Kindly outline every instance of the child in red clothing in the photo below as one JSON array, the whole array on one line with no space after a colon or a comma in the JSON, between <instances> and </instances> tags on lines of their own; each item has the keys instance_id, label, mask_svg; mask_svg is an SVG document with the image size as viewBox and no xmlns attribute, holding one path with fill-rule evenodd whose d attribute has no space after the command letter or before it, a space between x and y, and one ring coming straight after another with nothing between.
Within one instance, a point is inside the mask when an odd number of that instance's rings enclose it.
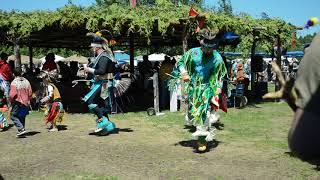
<instances>
[{"instance_id":1,"label":"child in red clothing","mask_svg":"<svg viewBox=\"0 0 320 180\"><path fill-rule=\"evenodd\" d=\"M9 126L6 118L4 114L4 113L8 111L8 108L6 103L6 99L4 95L4 91L0 91L0 129L4 130L3 131L7 129Z\"/></svg>"}]
</instances>

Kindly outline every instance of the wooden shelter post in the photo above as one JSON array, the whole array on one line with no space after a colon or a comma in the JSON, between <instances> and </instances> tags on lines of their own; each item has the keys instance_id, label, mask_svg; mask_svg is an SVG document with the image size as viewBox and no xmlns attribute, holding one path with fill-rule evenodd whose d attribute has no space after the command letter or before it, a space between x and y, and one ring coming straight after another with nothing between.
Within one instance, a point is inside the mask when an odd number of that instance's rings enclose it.
<instances>
[{"instance_id":1,"label":"wooden shelter post","mask_svg":"<svg viewBox=\"0 0 320 180\"><path fill-rule=\"evenodd\" d=\"M187 52L188 50L188 46L189 32L188 32L186 23L183 23L183 27L182 42L182 47L183 53ZM178 102L176 101L171 101L171 99L176 99L178 98L173 96L177 96L177 90L174 90L174 91L169 94L171 94L170 101L170 109L174 109L174 110L178 109ZM188 104L185 98L180 101L180 111L188 112Z\"/></svg>"},{"instance_id":2,"label":"wooden shelter post","mask_svg":"<svg viewBox=\"0 0 320 180\"><path fill-rule=\"evenodd\" d=\"M254 36L253 41L251 48L251 64L250 64L252 68L252 63L257 63L254 61L255 53L257 44L257 40ZM256 91L254 91L255 89L255 80L256 76L255 78L256 73L251 70L251 90L252 94Z\"/></svg>"},{"instance_id":3,"label":"wooden shelter post","mask_svg":"<svg viewBox=\"0 0 320 180\"><path fill-rule=\"evenodd\" d=\"M188 43L189 33L187 31L187 26L185 23L183 26L182 44L182 48L184 53L187 52L188 48Z\"/></svg>"},{"instance_id":4,"label":"wooden shelter post","mask_svg":"<svg viewBox=\"0 0 320 180\"><path fill-rule=\"evenodd\" d=\"M280 33L280 29L277 36L277 56L276 63L280 68L282 71L281 60L281 53L282 55L281 48L281 42ZM276 79L275 88L275 92L279 90L280 90L280 83L277 75Z\"/></svg>"},{"instance_id":5,"label":"wooden shelter post","mask_svg":"<svg viewBox=\"0 0 320 180\"><path fill-rule=\"evenodd\" d=\"M252 36L253 34L253 42L251 48L251 83L251 91L255 98L257 96L256 91L256 80L257 76L256 72L253 72L252 66L256 66L255 62L256 63L259 63L254 60L256 54L256 50L257 44L260 39L259 36L260 36L260 32L261 30L265 30L268 28L264 27L253 27Z\"/></svg>"},{"instance_id":6,"label":"wooden shelter post","mask_svg":"<svg viewBox=\"0 0 320 180\"><path fill-rule=\"evenodd\" d=\"M134 35L131 31L130 33L129 47L130 49L130 71L133 75L134 71Z\"/></svg>"},{"instance_id":7,"label":"wooden shelter post","mask_svg":"<svg viewBox=\"0 0 320 180\"><path fill-rule=\"evenodd\" d=\"M33 67L33 49L31 45L29 45L29 65L32 70Z\"/></svg>"}]
</instances>

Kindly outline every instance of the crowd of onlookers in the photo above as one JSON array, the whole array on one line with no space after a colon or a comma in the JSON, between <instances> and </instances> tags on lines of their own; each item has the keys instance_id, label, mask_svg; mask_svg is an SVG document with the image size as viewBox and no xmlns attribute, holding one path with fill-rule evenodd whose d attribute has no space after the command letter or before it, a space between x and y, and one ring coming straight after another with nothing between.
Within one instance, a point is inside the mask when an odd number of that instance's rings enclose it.
<instances>
[{"instance_id":1,"label":"crowd of onlookers","mask_svg":"<svg viewBox=\"0 0 320 180\"><path fill-rule=\"evenodd\" d=\"M160 107L163 108L167 108L169 105L170 96L169 95L168 82L169 76L171 73L175 65L176 61L174 57L164 56L164 60L160 61L150 62L147 55L143 55L143 61L139 62L137 68L137 78L138 76L137 82L139 89L141 89L150 93L151 94L153 94L153 88L152 86L153 82L151 78L156 71L158 73L160 100Z\"/></svg>"},{"instance_id":2,"label":"crowd of onlookers","mask_svg":"<svg viewBox=\"0 0 320 180\"><path fill-rule=\"evenodd\" d=\"M160 107L164 108L169 106L170 97L167 83L169 78L169 75L172 71L177 60L173 57L165 56L164 60L160 61L149 61L147 55L143 55L143 60L139 62L135 70L135 82L138 88L142 92L149 92L149 94L153 94L152 77L155 71L159 73L159 79ZM45 58L45 62L42 64L33 65L33 69L26 65L22 65L22 72L27 79L31 82L33 89L37 89L40 81L36 78L39 74L41 70L56 72L56 79L59 83L60 88L64 88L64 86L69 86L73 80L85 78L85 74L81 69L82 65L75 61L72 61L68 63L62 62L64 61L55 62L55 56L53 53L49 53ZM251 59L245 60L237 59L231 60L223 57L228 71L228 81L235 85L240 83L245 85L245 89L247 90L249 85L252 80L256 82L266 82L275 81L275 75L271 69L271 64L272 60L265 60L261 57L261 67L258 73L257 71L252 72ZM294 76L296 74L300 61L295 58L284 58L282 62L282 69L285 77ZM1 69L5 67L10 67L11 70L15 68L14 62L10 61L6 63L6 59L2 59L0 62L7 65L0 64L0 73L4 74L4 80L12 80L12 73L6 73L10 75L5 75L5 70ZM121 73L125 71L129 71L129 66L126 64L119 67L119 71L115 77L119 79L121 78ZM252 78L253 73L254 77Z\"/></svg>"}]
</instances>

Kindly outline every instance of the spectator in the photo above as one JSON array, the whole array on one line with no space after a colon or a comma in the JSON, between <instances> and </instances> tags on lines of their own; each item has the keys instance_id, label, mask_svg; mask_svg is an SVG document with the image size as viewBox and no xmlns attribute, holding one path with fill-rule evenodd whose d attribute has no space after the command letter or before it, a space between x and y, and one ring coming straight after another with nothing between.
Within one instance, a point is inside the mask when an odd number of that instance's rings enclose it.
<instances>
[{"instance_id":1,"label":"spectator","mask_svg":"<svg viewBox=\"0 0 320 180\"><path fill-rule=\"evenodd\" d=\"M0 85L4 91L4 94L7 99L9 97L10 83L13 79L13 77L12 70L10 66L7 62L8 56L9 55L5 53L1 53L0 58Z\"/></svg>"},{"instance_id":2,"label":"spectator","mask_svg":"<svg viewBox=\"0 0 320 180\"><path fill-rule=\"evenodd\" d=\"M45 62L43 65L42 70L48 71L49 72L57 69L57 64L55 62L55 55L52 53L48 53L45 58L46 61Z\"/></svg>"},{"instance_id":3,"label":"spectator","mask_svg":"<svg viewBox=\"0 0 320 180\"><path fill-rule=\"evenodd\" d=\"M174 63L173 65L170 59L170 58L171 57L165 56L165 59L161 64L159 71L160 89L160 106L163 108L169 105L169 98L168 80L169 78L168 73L169 75L172 71L174 67Z\"/></svg>"},{"instance_id":4,"label":"spectator","mask_svg":"<svg viewBox=\"0 0 320 180\"><path fill-rule=\"evenodd\" d=\"M152 74L152 63L148 60L148 56L146 55L143 56L143 61L138 64L138 69L141 75L142 80L144 89L147 89L148 85L148 79Z\"/></svg>"},{"instance_id":5,"label":"spectator","mask_svg":"<svg viewBox=\"0 0 320 180\"><path fill-rule=\"evenodd\" d=\"M23 77L22 78L22 73L20 69L16 68L14 72L15 78L12 82L11 84L10 91L10 95L9 93L11 104L12 104L12 108L10 113L11 119L14 123L15 126L17 127L18 131L16 135L18 137L20 137L26 133L25 126L25 118L26 116L29 112L29 108L30 102L32 95L32 91L31 86L28 80Z\"/></svg>"}]
</instances>

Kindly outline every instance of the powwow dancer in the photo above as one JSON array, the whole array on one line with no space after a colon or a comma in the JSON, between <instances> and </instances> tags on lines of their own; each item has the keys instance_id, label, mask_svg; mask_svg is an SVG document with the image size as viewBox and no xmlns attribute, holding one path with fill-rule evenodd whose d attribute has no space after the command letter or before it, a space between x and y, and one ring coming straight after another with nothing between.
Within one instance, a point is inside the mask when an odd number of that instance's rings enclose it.
<instances>
[{"instance_id":1,"label":"powwow dancer","mask_svg":"<svg viewBox=\"0 0 320 180\"><path fill-rule=\"evenodd\" d=\"M212 141L214 137L214 132L216 129L212 126L219 118L216 112L222 99L221 89L222 87L222 78L226 75L227 71L222 58L216 49L218 45L218 41L217 32L213 32L205 28L202 32L201 47L194 48L187 51L177 63L175 68L171 74L176 78L172 78L169 86L173 86L180 76L185 83L185 89L188 96L188 113L186 117L187 124L192 124L196 127L196 131L192 135L194 139L198 140L198 151L205 151L207 148L207 142Z\"/></svg>"},{"instance_id":2,"label":"powwow dancer","mask_svg":"<svg viewBox=\"0 0 320 180\"><path fill-rule=\"evenodd\" d=\"M9 55L5 53L1 53L0 56L0 85L1 87L4 91L4 95L9 106L10 106L9 93L10 88L10 84L13 79L13 74L10 66L7 62L8 56Z\"/></svg>"},{"instance_id":3,"label":"powwow dancer","mask_svg":"<svg viewBox=\"0 0 320 180\"><path fill-rule=\"evenodd\" d=\"M6 97L4 95L4 91L2 91L0 90L1 91L0 94L0 129L4 130L3 131L7 129L9 127L8 122L4 114L5 113L8 111L8 107L6 101Z\"/></svg>"},{"instance_id":4,"label":"powwow dancer","mask_svg":"<svg viewBox=\"0 0 320 180\"><path fill-rule=\"evenodd\" d=\"M64 118L64 111L62 101L59 90L53 82L53 77L51 77L50 73L43 71L42 71L39 76L43 80L44 90L44 96L40 101L41 104L45 104L46 108L45 115L45 122L46 126L49 122L49 132L58 131L57 124L57 123L61 124L63 122Z\"/></svg>"},{"instance_id":5,"label":"powwow dancer","mask_svg":"<svg viewBox=\"0 0 320 180\"><path fill-rule=\"evenodd\" d=\"M91 44L91 46L95 56L95 58L89 67L85 67L84 70L89 73L94 75L92 81L93 83L90 91L82 100L87 103L90 111L97 115L95 133L99 133L104 132L108 133L112 132L115 128L115 124L108 119L107 113L111 113L112 104L114 100L113 97L113 74L115 71L115 64L116 62L110 49L107 44L108 42L104 37L103 39L101 32L97 32L96 34L93 34L93 41Z\"/></svg>"},{"instance_id":6,"label":"powwow dancer","mask_svg":"<svg viewBox=\"0 0 320 180\"><path fill-rule=\"evenodd\" d=\"M320 45L320 32L318 32L313 39L310 46L304 46L304 55L299 66L296 77L291 77L287 80L284 78L280 67L274 62L271 63L273 69L278 78L279 82L282 86L280 90L275 92L265 94L263 98L279 99L280 98L285 99L290 107L295 112L293 119L288 135L288 145L292 153L300 159L319 165L320 155L320 113L319 109L320 97L320 53L319 49ZM304 27L307 29L320 23L318 17L310 18Z\"/></svg>"}]
</instances>

